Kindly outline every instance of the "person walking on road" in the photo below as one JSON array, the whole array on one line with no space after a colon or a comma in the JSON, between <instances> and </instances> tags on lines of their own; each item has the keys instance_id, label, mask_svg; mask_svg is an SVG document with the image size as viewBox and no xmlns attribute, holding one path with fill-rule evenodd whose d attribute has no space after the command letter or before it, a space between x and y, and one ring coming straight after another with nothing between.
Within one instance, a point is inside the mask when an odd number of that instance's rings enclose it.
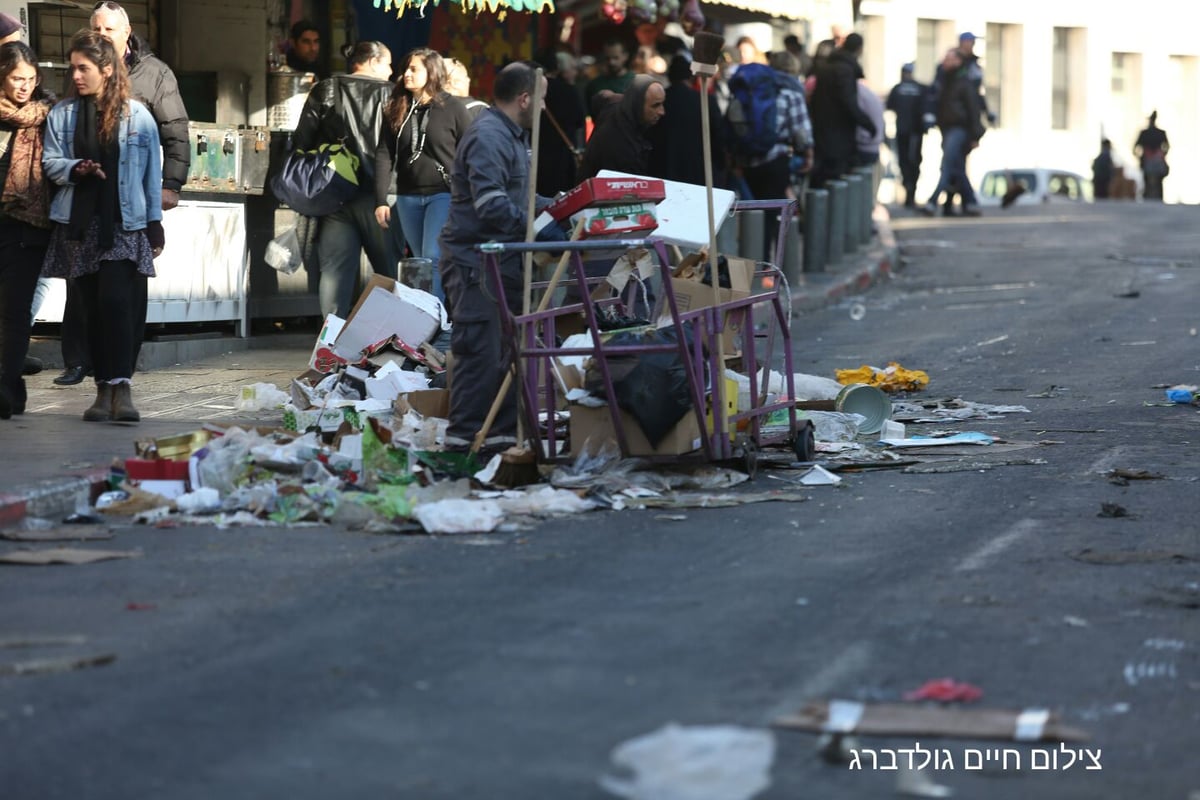
<instances>
[{"instance_id":1,"label":"person walking on road","mask_svg":"<svg viewBox=\"0 0 1200 800\"><path fill-rule=\"evenodd\" d=\"M26 44L16 41L0 45L0 420L24 413L27 396L23 377L30 339L31 309L49 238L50 189L42 171L43 139L51 102L40 87L41 76L34 53Z\"/></svg>"},{"instance_id":2,"label":"person walking on road","mask_svg":"<svg viewBox=\"0 0 1200 800\"><path fill-rule=\"evenodd\" d=\"M1166 133L1157 126L1157 111L1153 111L1148 118L1148 126L1140 132L1134 147L1134 153L1138 156L1143 176L1143 199L1162 202L1163 198L1163 181L1169 173L1169 167L1166 160L1166 155L1169 149L1169 142Z\"/></svg>"},{"instance_id":3,"label":"person walking on road","mask_svg":"<svg viewBox=\"0 0 1200 800\"><path fill-rule=\"evenodd\" d=\"M925 126L923 119L924 105L928 87L914 79L915 66L912 62L904 64L901 71L901 81L892 88L886 102L886 108L895 114L896 150L905 194L904 207L911 209L916 208L916 187L919 179Z\"/></svg>"},{"instance_id":4,"label":"person walking on road","mask_svg":"<svg viewBox=\"0 0 1200 800\"><path fill-rule=\"evenodd\" d=\"M859 60L863 50L863 40L860 35L853 33L845 37L843 44L832 52L816 69L815 82L809 107L814 140L816 164L812 174L811 185L815 188L823 188L829 180L838 179L853 167L857 152L856 128L861 128L873 137L877 131L875 124L859 105L857 82L863 75Z\"/></svg>"},{"instance_id":5,"label":"person walking on road","mask_svg":"<svg viewBox=\"0 0 1200 800\"><path fill-rule=\"evenodd\" d=\"M963 199L963 213L967 216L980 216L977 199L966 173L966 156L978 143L984 132L978 99L979 95L966 74L962 55L958 49L950 49L942 61L944 83L938 96L936 119L942 134L943 154L939 182L930 199L920 210L926 216L936 215L938 201L943 192L957 191Z\"/></svg>"},{"instance_id":6,"label":"person walking on road","mask_svg":"<svg viewBox=\"0 0 1200 800\"><path fill-rule=\"evenodd\" d=\"M73 96L53 108L48 116L43 158L45 173L58 187L49 212L54 225L42 274L74 281L88 321L87 339L95 370L97 393L94 403L83 414L85 421L136 422L141 418L130 396L137 348L144 332L148 278L155 275L153 259L161 253L166 242L162 226L162 181L158 127L148 108L131 97L128 73L111 40L87 30L74 36L68 52Z\"/></svg>"}]
</instances>

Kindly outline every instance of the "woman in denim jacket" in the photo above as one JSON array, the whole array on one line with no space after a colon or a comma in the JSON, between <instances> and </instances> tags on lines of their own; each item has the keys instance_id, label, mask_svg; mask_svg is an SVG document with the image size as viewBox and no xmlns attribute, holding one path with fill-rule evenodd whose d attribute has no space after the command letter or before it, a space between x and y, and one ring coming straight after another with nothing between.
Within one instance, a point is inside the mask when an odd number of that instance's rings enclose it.
<instances>
[{"instance_id":1,"label":"woman in denim jacket","mask_svg":"<svg viewBox=\"0 0 1200 800\"><path fill-rule=\"evenodd\" d=\"M51 205L50 217L54 225L42 275L74 280L87 307L88 335L97 386L96 402L83 413L84 421L136 422L141 418L130 397L135 354L144 332L147 303L147 278L155 275L153 260L163 249L160 146L157 124L148 109L130 97L128 71L108 40L88 30L75 35L69 48L71 96L51 110L48 118L43 160L45 175L60 188Z\"/></svg>"}]
</instances>

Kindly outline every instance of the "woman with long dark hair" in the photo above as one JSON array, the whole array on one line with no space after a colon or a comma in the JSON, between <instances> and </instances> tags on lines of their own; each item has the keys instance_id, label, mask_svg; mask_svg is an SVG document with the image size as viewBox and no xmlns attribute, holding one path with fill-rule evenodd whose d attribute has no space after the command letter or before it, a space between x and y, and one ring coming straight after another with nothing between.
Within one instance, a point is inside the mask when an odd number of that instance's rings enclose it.
<instances>
[{"instance_id":1,"label":"woman with long dark hair","mask_svg":"<svg viewBox=\"0 0 1200 800\"><path fill-rule=\"evenodd\" d=\"M60 187L49 212L54 225L42 274L74 280L87 309L88 335L97 386L96 401L82 414L85 421L137 422L141 416L132 403L131 386L136 349L144 333L147 301L147 279L155 275L153 260L165 246L162 226L160 145L157 123L145 106L130 97L129 74L110 41L92 31L81 31L72 40L69 49L71 96L53 108L48 118L43 160L46 176Z\"/></svg>"},{"instance_id":2,"label":"woman with long dark hair","mask_svg":"<svg viewBox=\"0 0 1200 800\"><path fill-rule=\"evenodd\" d=\"M42 163L43 137L51 102L40 88L41 78L33 51L20 41L0 45L0 221L0 420L24 412L27 397L22 372L29 345L32 303L48 242L50 189L44 177Z\"/></svg>"},{"instance_id":3,"label":"woman with long dark hair","mask_svg":"<svg viewBox=\"0 0 1200 800\"><path fill-rule=\"evenodd\" d=\"M376 157L376 219L382 228L398 222L414 256L433 260L434 294L443 297L437 263L440 257L438 238L448 216L450 199L450 175L458 142L473 120L462 99L451 95L446 90L447 74L444 59L435 51L420 47L406 56L402 74L384 111L384 122ZM396 198L394 206L388 203L389 180L395 175Z\"/></svg>"}]
</instances>

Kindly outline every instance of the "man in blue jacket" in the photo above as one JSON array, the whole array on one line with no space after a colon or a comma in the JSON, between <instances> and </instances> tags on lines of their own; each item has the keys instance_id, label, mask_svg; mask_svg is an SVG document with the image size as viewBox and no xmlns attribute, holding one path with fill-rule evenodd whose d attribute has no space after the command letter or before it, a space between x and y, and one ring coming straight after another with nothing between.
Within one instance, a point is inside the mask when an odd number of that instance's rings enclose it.
<instances>
[{"instance_id":1,"label":"man in blue jacket","mask_svg":"<svg viewBox=\"0 0 1200 800\"><path fill-rule=\"evenodd\" d=\"M542 77L541 92L535 93L536 67L518 61L500 70L494 83L494 105L481 113L459 142L451 177L451 206L441 237L442 257L440 268L452 323L451 348L454 359L449 418L445 441L446 450L466 452L479 432L508 371L514 353L502 332L498 304L501 297L511 312L520 314L523 295L522 257L518 252L501 256L502 285L497 286L485 269L476 245L486 242L523 242L526 235L531 130L533 121L535 96L544 96L547 81ZM517 412L515 383L503 403L483 444L484 452L500 452L516 444ZM562 238L556 224L550 224L547 233L551 238ZM549 204L550 198L537 198L537 212Z\"/></svg>"}]
</instances>

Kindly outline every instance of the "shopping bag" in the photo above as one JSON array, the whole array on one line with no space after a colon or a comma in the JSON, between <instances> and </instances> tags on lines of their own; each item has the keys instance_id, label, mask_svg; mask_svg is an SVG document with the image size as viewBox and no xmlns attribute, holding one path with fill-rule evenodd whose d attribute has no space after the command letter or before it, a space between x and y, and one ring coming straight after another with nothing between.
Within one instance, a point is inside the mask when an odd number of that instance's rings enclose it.
<instances>
[{"instance_id":1,"label":"shopping bag","mask_svg":"<svg viewBox=\"0 0 1200 800\"><path fill-rule=\"evenodd\" d=\"M277 199L303 216L320 217L334 213L359 192L358 172L360 159L341 144L323 144L313 150L295 150L288 155L279 173L271 179L270 187Z\"/></svg>"},{"instance_id":2,"label":"shopping bag","mask_svg":"<svg viewBox=\"0 0 1200 800\"><path fill-rule=\"evenodd\" d=\"M300 240L294 225L268 243L263 259L273 268L285 274L291 274L297 271L302 264Z\"/></svg>"}]
</instances>

